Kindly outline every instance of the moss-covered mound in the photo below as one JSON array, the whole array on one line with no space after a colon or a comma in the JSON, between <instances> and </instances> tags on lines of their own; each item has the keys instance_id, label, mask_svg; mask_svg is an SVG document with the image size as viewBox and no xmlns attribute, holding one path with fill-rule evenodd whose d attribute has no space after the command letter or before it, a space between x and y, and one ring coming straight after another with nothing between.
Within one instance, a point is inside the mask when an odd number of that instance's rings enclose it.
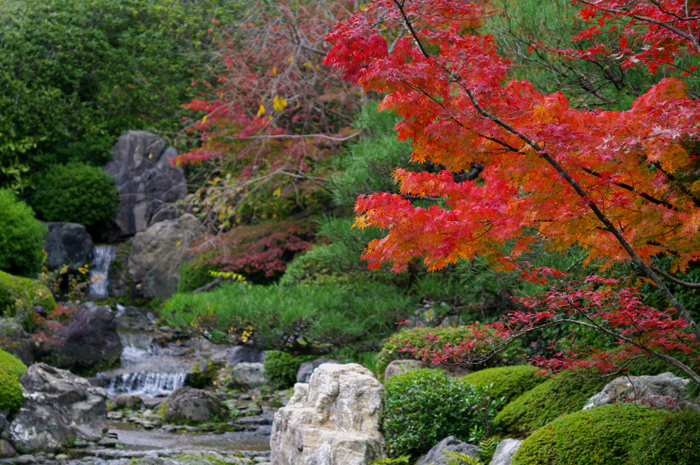
<instances>
[{"instance_id":1,"label":"moss-covered mound","mask_svg":"<svg viewBox=\"0 0 700 465\"><path fill-rule=\"evenodd\" d=\"M631 463L635 465L695 465L700 464L700 412L690 411L669 415L663 418L650 433L643 435L633 446L630 451Z\"/></svg>"},{"instance_id":2,"label":"moss-covered mound","mask_svg":"<svg viewBox=\"0 0 700 465\"><path fill-rule=\"evenodd\" d=\"M597 378L594 374L587 378L572 372L563 372L526 392L505 406L495 418L495 424L508 434L529 434L553 420L563 415L581 410L590 397L598 393L610 380Z\"/></svg>"},{"instance_id":3,"label":"moss-covered mound","mask_svg":"<svg viewBox=\"0 0 700 465\"><path fill-rule=\"evenodd\" d=\"M522 394L532 389L536 386L548 380L545 376L537 376L538 368L530 365L519 365L517 366L510 366L490 368L474 372L461 379L462 381L478 387L483 387L491 384L492 386L489 392L490 396L496 399L504 397L504 406Z\"/></svg>"},{"instance_id":4,"label":"moss-covered mound","mask_svg":"<svg viewBox=\"0 0 700 465\"><path fill-rule=\"evenodd\" d=\"M513 458L512 465L627 465L635 442L652 431L670 415L668 411L630 404L615 404L577 412L562 417L539 429L526 439Z\"/></svg>"},{"instance_id":5,"label":"moss-covered mound","mask_svg":"<svg viewBox=\"0 0 700 465\"><path fill-rule=\"evenodd\" d=\"M20 408L23 400L23 396L22 389L18 380L22 373L26 370L26 366L19 360L7 352L0 350L0 411L5 411L14 412Z\"/></svg>"},{"instance_id":6,"label":"moss-covered mound","mask_svg":"<svg viewBox=\"0 0 700 465\"><path fill-rule=\"evenodd\" d=\"M31 329L26 327L29 323L28 319L35 306L42 306L46 312L52 312L57 306L55 301L50 291L44 284L39 281L13 275L0 271L0 317L11 317L20 316L25 329Z\"/></svg>"}]
</instances>

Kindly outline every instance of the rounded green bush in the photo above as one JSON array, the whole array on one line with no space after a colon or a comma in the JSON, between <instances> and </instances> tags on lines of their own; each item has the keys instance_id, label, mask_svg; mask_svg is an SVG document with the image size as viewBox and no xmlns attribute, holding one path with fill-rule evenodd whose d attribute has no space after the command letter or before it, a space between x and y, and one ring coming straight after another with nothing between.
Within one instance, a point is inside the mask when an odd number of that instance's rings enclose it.
<instances>
[{"instance_id":1,"label":"rounded green bush","mask_svg":"<svg viewBox=\"0 0 700 465\"><path fill-rule=\"evenodd\" d=\"M105 238L111 227L119 197L112 177L98 168L75 162L64 165L54 165L38 179L36 190L31 197L30 202L40 218L46 221L72 222L84 225L92 235L101 238Z\"/></svg>"},{"instance_id":2,"label":"rounded green bush","mask_svg":"<svg viewBox=\"0 0 700 465\"><path fill-rule=\"evenodd\" d=\"M510 402L525 392L546 381L546 377L536 375L539 369L530 365L520 365L516 366L510 366L490 368L474 372L462 378L461 381L479 387L492 386L489 392L493 399L497 399L504 398L505 404Z\"/></svg>"},{"instance_id":3,"label":"rounded green bush","mask_svg":"<svg viewBox=\"0 0 700 465\"><path fill-rule=\"evenodd\" d=\"M0 369L4 370L11 375L18 378L26 371L27 367L17 358L11 354L1 349L0 350Z\"/></svg>"},{"instance_id":4,"label":"rounded green bush","mask_svg":"<svg viewBox=\"0 0 700 465\"><path fill-rule=\"evenodd\" d=\"M473 332L473 327L469 326L448 327L433 328L421 327L409 329L405 329L387 338L377 359L377 368L381 374L393 360L410 359L414 358L411 353L403 350L407 346L417 349L424 349L439 352L445 344L460 344L472 336ZM489 363L494 364L501 360L497 357L492 357ZM489 347L484 347L483 351L487 352ZM436 336L429 338L426 335Z\"/></svg>"},{"instance_id":5,"label":"rounded green bush","mask_svg":"<svg viewBox=\"0 0 700 465\"><path fill-rule=\"evenodd\" d=\"M670 415L668 411L631 404L614 404L576 412L560 418L537 430L523 442L513 458L512 465L625 465L629 463L629 455L633 448L635 441L647 435Z\"/></svg>"},{"instance_id":6,"label":"rounded green bush","mask_svg":"<svg viewBox=\"0 0 700 465\"><path fill-rule=\"evenodd\" d=\"M264 366L265 375L275 388L280 389L286 389L293 386L296 382L297 373L301 364L307 361L313 360L319 357L313 355L303 356L294 356L282 351L270 350L265 353Z\"/></svg>"},{"instance_id":7,"label":"rounded green bush","mask_svg":"<svg viewBox=\"0 0 700 465\"><path fill-rule=\"evenodd\" d=\"M39 272L44 259L43 249L47 228L36 219L31 208L22 202L10 190L0 189L0 269L14 275L30 276Z\"/></svg>"},{"instance_id":8,"label":"rounded green bush","mask_svg":"<svg viewBox=\"0 0 700 465\"><path fill-rule=\"evenodd\" d=\"M610 380L597 377L593 374L587 378L572 372L563 372L526 392L505 406L498 414L495 419L495 424L506 433L517 435L530 433L563 415L581 410L590 397L598 393Z\"/></svg>"},{"instance_id":9,"label":"rounded green bush","mask_svg":"<svg viewBox=\"0 0 700 465\"><path fill-rule=\"evenodd\" d=\"M394 376L385 382L386 394L385 407L382 413L382 422L387 444L392 455L409 454L415 456L426 452L437 443L449 435L465 441L478 440L489 432L493 415L498 404L489 398L488 393L482 389L448 377L441 370L417 369Z\"/></svg>"},{"instance_id":10,"label":"rounded green bush","mask_svg":"<svg viewBox=\"0 0 700 465\"><path fill-rule=\"evenodd\" d=\"M0 411L8 411L12 413L21 407L23 399L23 394L21 386L18 380L22 373L26 370L26 366L18 359L5 351L0 350Z\"/></svg>"},{"instance_id":11,"label":"rounded green bush","mask_svg":"<svg viewBox=\"0 0 700 465\"><path fill-rule=\"evenodd\" d=\"M631 447L630 455L632 464L637 465L695 465L700 464L700 412L688 410L681 413L672 414L662 419L653 431L640 437L638 441Z\"/></svg>"}]
</instances>

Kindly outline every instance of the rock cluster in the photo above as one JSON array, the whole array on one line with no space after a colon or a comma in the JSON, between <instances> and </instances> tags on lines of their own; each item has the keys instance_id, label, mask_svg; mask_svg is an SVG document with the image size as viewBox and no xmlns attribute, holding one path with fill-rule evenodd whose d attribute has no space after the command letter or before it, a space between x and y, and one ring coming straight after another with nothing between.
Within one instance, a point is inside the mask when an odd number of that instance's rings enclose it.
<instances>
[{"instance_id":1,"label":"rock cluster","mask_svg":"<svg viewBox=\"0 0 700 465\"><path fill-rule=\"evenodd\" d=\"M42 363L33 365L19 378L26 394L23 406L15 416L8 428L9 440L19 453L29 453L37 450L56 451L62 448L71 440L80 439L91 441L99 440L107 431L106 417L107 411L106 394L102 388L92 386L88 380L79 377L65 370L57 369Z\"/></svg>"},{"instance_id":2,"label":"rock cluster","mask_svg":"<svg viewBox=\"0 0 700 465\"><path fill-rule=\"evenodd\" d=\"M46 266L50 271L58 269L65 265L72 270L76 270L85 265L90 263L93 250L93 244L92 239L85 226L75 223L55 222L46 223L48 230L45 240L45 250L47 254Z\"/></svg>"},{"instance_id":3,"label":"rock cluster","mask_svg":"<svg viewBox=\"0 0 700 465\"><path fill-rule=\"evenodd\" d=\"M675 410L683 408L691 408L700 411L700 405L687 401L685 391L685 387L689 380L683 379L669 372L654 376L624 376L615 379L604 387L601 392L592 397L582 409L587 409L609 404L622 403L643 403L654 407Z\"/></svg>"}]
</instances>

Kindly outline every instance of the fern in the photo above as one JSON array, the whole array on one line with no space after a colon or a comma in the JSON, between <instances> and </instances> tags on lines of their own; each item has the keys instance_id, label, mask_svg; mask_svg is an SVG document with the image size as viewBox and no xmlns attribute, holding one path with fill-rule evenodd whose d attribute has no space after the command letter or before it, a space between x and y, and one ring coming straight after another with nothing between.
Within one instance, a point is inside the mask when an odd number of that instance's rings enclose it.
<instances>
[{"instance_id":1,"label":"fern","mask_svg":"<svg viewBox=\"0 0 700 465\"><path fill-rule=\"evenodd\" d=\"M481 441L479 444L480 451L479 449L478 455L479 459L484 463L490 463L495 452L497 448L501 441L501 439L496 437L491 437Z\"/></svg>"},{"instance_id":2,"label":"fern","mask_svg":"<svg viewBox=\"0 0 700 465\"><path fill-rule=\"evenodd\" d=\"M445 453L445 458L448 465L483 465L484 463L477 457L472 456L459 452L447 450L443 450Z\"/></svg>"}]
</instances>

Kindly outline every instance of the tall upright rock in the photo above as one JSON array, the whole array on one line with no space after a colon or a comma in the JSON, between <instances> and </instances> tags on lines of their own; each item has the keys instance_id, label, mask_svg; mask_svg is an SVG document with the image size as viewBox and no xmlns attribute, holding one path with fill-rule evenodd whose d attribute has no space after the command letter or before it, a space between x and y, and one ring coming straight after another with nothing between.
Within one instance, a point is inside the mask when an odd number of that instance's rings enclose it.
<instances>
[{"instance_id":1,"label":"tall upright rock","mask_svg":"<svg viewBox=\"0 0 700 465\"><path fill-rule=\"evenodd\" d=\"M157 135L143 131L129 131L122 135L112 149L112 159L103 170L114 177L119 194L120 201L115 214L116 236L123 238L130 237L151 225L164 220L177 218L180 214L173 204L184 197L187 191L183 169L172 165L167 161L179 155L174 147L167 147L167 143Z\"/></svg>"},{"instance_id":2,"label":"tall upright rock","mask_svg":"<svg viewBox=\"0 0 700 465\"><path fill-rule=\"evenodd\" d=\"M314 371L308 383L297 383L294 388L294 394L287 406L275 413L271 438L271 456L273 465L369 465L372 461L385 457L386 447L383 435L379 432L379 417L383 404L384 388L369 370L357 364L323 364Z\"/></svg>"}]
</instances>

